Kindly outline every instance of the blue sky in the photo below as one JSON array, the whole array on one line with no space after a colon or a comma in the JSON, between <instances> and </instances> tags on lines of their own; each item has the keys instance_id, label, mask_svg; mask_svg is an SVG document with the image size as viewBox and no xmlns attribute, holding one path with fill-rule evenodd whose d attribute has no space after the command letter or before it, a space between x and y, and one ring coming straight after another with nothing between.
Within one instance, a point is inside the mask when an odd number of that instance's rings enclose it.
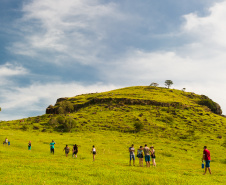
<instances>
[{"instance_id":1,"label":"blue sky","mask_svg":"<svg viewBox=\"0 0 226 185\"><path fill-rule=\"evenodd\" d=\"M55 103L56 99L62 97L73 96L84 93L105 91L123 87L141 85L148 85L154 82L159 83L160 86L164 86L164 81L170 79L175 83L171 88L179 89L186 88L186 91L204 94L220 104L225 113L226 104L224 80L226 76L224 65L226 60L226 35L226 0L145 0L139 1L133 0L22 0L0 0L0 106L2 110L0 114L0 120L9 120L40 115L44 114L47 106Z\"/></svg>"}]
</instances>

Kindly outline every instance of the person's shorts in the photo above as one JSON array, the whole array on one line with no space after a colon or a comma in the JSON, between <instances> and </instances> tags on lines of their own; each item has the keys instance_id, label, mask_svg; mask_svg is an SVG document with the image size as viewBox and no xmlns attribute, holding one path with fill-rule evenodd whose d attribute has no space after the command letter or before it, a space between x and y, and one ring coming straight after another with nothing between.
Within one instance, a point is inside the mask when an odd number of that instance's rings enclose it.
<instances>
[{"instance_id":1,"label":"person's shorts","mask_svg":"<svg viewBox=\"0 0 226 185\"><path fill-rule=\"evenodd\" d=\"M93 151L93 155L96 155L96 151Z\"/></svg>"},{"instance_id":2,"label":"person's shorts","mask_svg":"<svg viewBox=\"0 0 226 185\"><path fill-rule=\"evenodd\" d=\"M137 157L139 158L143 158L143 154L138 154Z\"/></svg>"},{"instance_id":3,"label":"person's shorts","mask_svg":"<svg viewBox=\"0 0 226 185\"><path fill-rule=\"evenodd\" d=\"M50 149L51 153L54 153L54 148L52 148Z\"/></svg>"},{"instance_id":4,"label":"person's shorts","mask_svg":"<svg viewBox=\"0 0 226 185\"><path fill-rule=\"evenodd\" d=\"M70 151L65 151L65 154L68 154L69 152Z\"/></svg>"},{"instance_id":5,"label":"person's shorts","mask_svg":"<svg viewBox=\"0 0 226 185\"><path fill-rule=\"evenodd\" d=\"M205 163L206 163L206 167L210 167L210 160L206 160Z\"/></svg>"},{"instance_id":6,"label":"person's shorts","mask_svg":"<svg viewBox=\"0 0 226 185\"><path fill-rule=\"evenodd\" d=\"M78 152L73 152L74 155L77 155Z\"/></svg>"},{"instance_id":7,"label":"person's shorts","mask_svg":"<svg viewBox=\"0 0 226 185\"><path fill-rule=\"evenodd\" d=\"M130 160L133 160L131 159L135 160L135 155L130 155Z\"/></svg>"},{"instance_id":8,"label":"person's shorts","mask_svg":"<svg viewBox=\"0 0 226 185\"><path fill-rule=\"evenodd\" d=\"M150 155L145 155L145 161L148 162L150 161Z\"/></svg>"},{"instance_id":9,"label":"person's shorts","mask_svg":"<svg viewBox=\"0 0 226 185\"><path fill-rule=\"evenodd\" d=\"M28 150L31 150L31 146L28 146Z\"/></svg>"}]
</instances>

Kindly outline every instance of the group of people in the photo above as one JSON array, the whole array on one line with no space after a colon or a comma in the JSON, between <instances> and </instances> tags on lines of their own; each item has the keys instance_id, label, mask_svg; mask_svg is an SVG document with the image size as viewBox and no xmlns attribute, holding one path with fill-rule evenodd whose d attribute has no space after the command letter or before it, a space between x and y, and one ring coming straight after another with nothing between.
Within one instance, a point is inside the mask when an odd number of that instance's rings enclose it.
<instances>
[{"instance_id":1,"label":"group of people","mask_svg":"<svg viewBox=\"0 0 226 185\"><path fill-rule=\"evenodd\" d=\"M73 159L75 155L76 159L77 157L78 149L78 145L74 144L76 145L73 145L72 154ZM68 145L67 144L63 150L64 152L65 150L65 153L66 157L67 157L70 151L70 149ZM93 155L93 161L95 161L96 150L94 144L91 151ZM51 142L50 145L51 146L52 146Z\"/></svg>"},{"instance_id":2,"label":"group of people","mask_svg":"<svg viewBox=\"0 0 226 185\"><path fill-rule=\"evenodd\" d=\"M78 147L78 145L74 144L76 145L73 145L72 152L72 156L74 159L74 155L77 159ZM66 152L65 153L66 157L67 157L70 151L70 149L68 145L66 145L66 147L62 150Z\"/></svg>"},{"instance_id":3,"label":"group of people","mask_svg":"<svg viewBox=\"0 0 226 185\"><path fill-rule=\"evenodd\" d=\"M76 145L73 145L72 154L73 159L75 155L76 159L77 157L78 149L78 145L74 144ZM52 142L50 144L50 153L54 154L55 149L54 145L56 144L53 139ZM62 150L65 151L66 157L67 157L70 151L70 149L68 145L66 145L66 147ZM91 151L93 155L93 161L95 160L96 150L94 144L92 150L93 151ZM3 141L3 145L10 145L10 141L9 143L8 138L7 138ZM31 141L29 141L28 144L28 150L31 150Z\"/></svg>"},{"instance_id":4,"label":"group of people","mask_svg":"<svg viewBox=\"0 0 226 185\"><path fill-rule=\"evenodd\" d=\"M146 166L149 167L150 167L150 160L152 159L153 166L156 167L155 157L156 159L154 147L152 146L149 148L146 143L145 146L146 147L140 146L137 150L137 156L139 159L139 165L143 167L143 158L145 158ZM129 147L130 158L129 165L131 165L131 161L133 160L133 164L135 167L135 149L133 143L131 147Z\"/></svg>"},{"instance_id":5,"label":"group of people","mask_svg":"<svg viewBox=\"0 0 226 185\"><path fill-rule=\"evenodd\" d=\"M143 167L143 158L145 158L146 166L149 167L150 167L150 162L152 158L152 163L155 168L156 166L155 157L156 159L155 153L154 146L148 147L146 143L145 146L146 147L140 146L137 150L137 156L139 160L139 165ZM204 149L202 158L202 162L205 161L205 168L204 175L206 174L207 170L208 168L208 170L211 175L210 163L211 159L210 156L210 152L211 151L207 150L207 146L204 146ZM129 164L131 167L131 162L133 159L133 164L135 167L135 149L133 143L130 148L129 146L130 159ZM74 155L77 159L78 147L79 145L74 144L72 150L72 156L74 159ZM52 142L50 144L50 151L53 155L54 153L55 148L54 145L56 144L53 139ZM64 149L66 157L67 157L70 151L70 149L68 145L66 145ZM95 161L96 149L94 145L93 146L91 152L93 155L93 161ZM10 143L8 140L8 138L7 138L3 141L3 145L10 145ZM31 150L31 141L29 141L28 146L28 150Z\"/></svg>"},{"instance_id":6,"label":"group of people","mask_svg":"<svg viewBox=\"0 0 226 185\"><path fill-rule=\"evenodd\" d=\"M147 147L147 144L145 144L145 147L141 146L137 150L137 156L139 159L139 165L142 166L143 166L143 158L145 158L146 166L149 167L150 167L150 159L152 159L153 166L156 166L155 157L156 159L154 147L153 146L149 147L151 148ZM207 146L204 146L204 149L202 159L202 163L204 164L203 161L205 161L205 165L202 166L204 167L205 166L205 170L203 175L205 175L208 168L209 173L212 174L211 172L210 165L211 158L210 156L210 152L207 148ZM130 159L129 164L131 167L131 162L133 159L133 164L135 167L135 149L133 143L131 147L129 147Z\"/></svg>"},{"instance_id":7,"label":"group of people","mask_svg":"<svg viewBox=\"0 0 226 185\"><path fill-rule=\"evenodd\" d=\"M79 145L74 144L72 150L72 156L74 159L74 155L77 159L78 147ZM54 145L56 144L52 139L52 142L50 144L50 151L53 155L54 153ZM63 150L64 152L65 150L65 154L66 156L67 157L70 151L70 149L68 145L66 145ZM94 145L93 146L92 151L91 151L93 155L93 161L95 161L96 149Z\"/></svg>"}]
</instances>

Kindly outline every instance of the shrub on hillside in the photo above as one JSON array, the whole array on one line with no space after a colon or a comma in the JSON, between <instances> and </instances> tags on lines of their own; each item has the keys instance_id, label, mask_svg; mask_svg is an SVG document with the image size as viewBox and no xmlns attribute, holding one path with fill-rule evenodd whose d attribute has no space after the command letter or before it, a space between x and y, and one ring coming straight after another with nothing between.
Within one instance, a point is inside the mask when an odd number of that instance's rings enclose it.
<instances>
[{"instance_id":1,"label":"shrub on hillside","mask_svg":"<svg viewBox=\"0 0 226 185\"><path fill-rule=\"evenodd\" d=\"M64 126L65 131L71 131L71 129L76 127L76 121L75 120L71 118L67 118Z\"/></svg>"},{"instance_id":2,"label":"shrub on hillside","mask_svg":"<svg viewBox=\"0 0 226 185\"><path fill-rule=\"evenodd\" d=\"M57 125L58 123L58 122L56 118L51 118L48 122L49 125Z\"/></svg>"},{"instance_id":3,"label":"shrub on hillside","mask_svg":"<svg viewBox=\"0 0 226 185\"><path fill-rule=\"evenodd\" d=\"M24 131L28 130L28 127L25 125L23 125L21 129Z\"/></svg>"},{"instance_id":4,"label":"shrub on hillside","mask_svg":"<svg viewBox=\"0 0 226 185\"><path fill-rule=\"evenodd\" d=\"M70 112L73 112L74 111L74 107L72 103L68 101L63 101L59 103L58 113L61 114L66 114Z\"/></svg>"},{"instance_id":5,"label":"shrub on hillside","mask_svg":"<svg viewBox=\"0 0 226 185\"><path fill-rule=\"evenodd\" d=\"M222 113L221 107L218 105L220 104L218 104L207 97L208 96L202 95L203 100L202 98L198 103L198 104L206 106L214 113L221 115Z\"/></svg>"},{"instance_id":6,"label":"shrub on hillside","mask_svg":"<svg viewBox=\"0 0 226 185\"><path fill-rule=\"evenodd\" d=\"M61 116L57 118L57 122L60 124L64 124L65 120L65 118Z\"/></svg>"},{"instance_id":7,"label":"shrub on hillside","mask_svg":"<svg viewBox=\"0 0 226 185\"><path fill-rule=\"evenodd\" d=\"M65 111L63 107L59 107L58 110L59 115L60 114L64 114Z\"/></svg>"},{"instance_id":8,"label":"shrub on hillside","mask_svg":"<svg viewBox=\"0 0 226 185\"><path fill-rule=\"evenodd\" d=\"M59 126L64 128L62 129L66 132L71 131L71 129L76 127L76 121L75 120L71 118L66 118L61 116L57 118L57 122L61 125Z\"/></svg>"},{"instance_id":9,"label":"shrub on hillside","mask_svg":"<svg viewBox=\"0 0 226 185\"><path fill-rule=\"evenodd\" d=\"M35 130L39 130L39 127L37 126L33 126L34 131Z\"/></svg>"},{"instance_id":10,"label":"shrub on hillside","mask_svg":"<svg viewBox=\"0 0 226 185\"><path fill-rule=\"evenodd\" d=\"M142 130L144 126L142 122L138 121L137 120L134 124L135 130L135 132L140 132L141 130L141 128Z\"/></svg>"}]
</instances>

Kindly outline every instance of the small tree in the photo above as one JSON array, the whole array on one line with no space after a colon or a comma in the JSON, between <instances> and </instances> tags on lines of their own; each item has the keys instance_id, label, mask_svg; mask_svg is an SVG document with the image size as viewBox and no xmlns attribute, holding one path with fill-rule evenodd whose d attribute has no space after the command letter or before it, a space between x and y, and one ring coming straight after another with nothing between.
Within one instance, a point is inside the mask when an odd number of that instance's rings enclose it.
<instances>
[{"instance_id":1,"label":"small tree","mask_svg":"<svg viewBox=\"0 0 226 185\"><path fill-rule=\"evenodd\" d=\"M70 112L73 112L74 111L74 107L72 103L68 101L64 101L59 103L58 113L61 114L66 114Z\"/></svg>"},{"instance_id":2,"label":"small tree","mask_svg":"<svg viewBox=\"0 0 226 185\"><path fill-rule=\"evenodd\" d=\"M165 86L169 87L168 88L174 83L170 80L166 80L165 82Z\"/></svg>"},{"instance_id":3,"label":"small tree","mask_svg":"<svg viewBox=\"0 0 226 185\"><path fill-rule=\"evenodd\" d=\"M143 130L144 125L139 121L138 121L134 123L135 131L136 132L140 132L141 130L142 128Z\"/></svg>"},{"instance_id":4,"label":"small tree","mask_svg":"<svg viewBox=\"0 0 226 185\"><path fill-rule=\"evenodd\" d=\"M149 85L151 86L158 87L160 85L157 83L153 82Z\"/></svg>"},{"instance_id":5,"label":"small tree","mask_svg":"<svg viewBox=\"0 0 226 185\"><path fill-rule=\"evenodd\" d=\"M60 114L64 114L65 112L64 108L63 107L59 107L58 110L59 115Z\"/></svg>"}]
</instances>

